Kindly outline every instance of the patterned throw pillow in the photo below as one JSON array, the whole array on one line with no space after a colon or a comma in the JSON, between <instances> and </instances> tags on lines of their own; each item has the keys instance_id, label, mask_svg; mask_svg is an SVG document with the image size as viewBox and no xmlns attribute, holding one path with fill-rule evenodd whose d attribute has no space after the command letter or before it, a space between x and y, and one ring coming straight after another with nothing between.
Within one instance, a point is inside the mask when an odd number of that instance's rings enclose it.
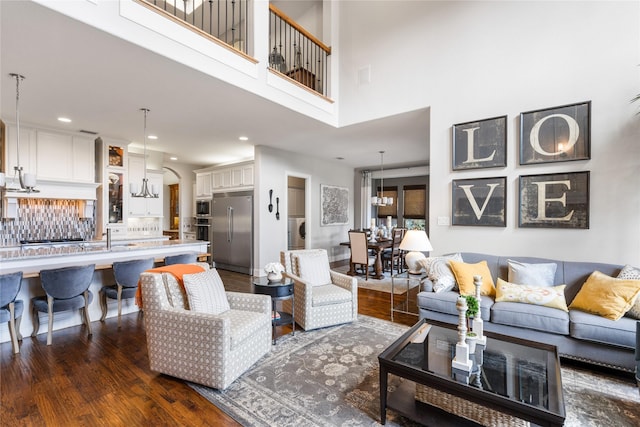
<instances>
[{"instance_id":1,"label":"patterned throw pillow","mask_svg":"<svg viewBox=\"0 0 640 427\"><path fill-rule=\"evenodd\" d=\"M508 282L515 284L538 286L553 286L557 267L557 263L537 263L533 264L525 263L513 260L507 260L508 266Z\"/></svg>"},{"instance_id":2,"label":"patterned throw pillow","mask_svg":"<svg viewBox=\"0 0 640 427\"><path fill-rule=\"evenodd\" d=\"M431 257L420 260L421 265L424 267L428 278L433 284L433 292L442 292L454 290L456 286L456 281L448 261L451 260L462 262L463 260L459 252L455 254L437 257Z\"/></svg>"},{"instance_id":3,"label":"patterned throw pillow","mask_svg":"<svg viewBox=\"0 0 640 427\"><path fill-rule=\"evenodd\" d=\"M228 302L223 283L216 269L212 269L201 273L183 275L183 281L191 311L213 314L220 314L231 309Z\"/></svg>"},{"instance_id":4,"label":"patterned throw pillow","mask_svg":"<svg viewBox=\"0 0 640 427\"><path fill-rule=\"evenodd\" d=\"M617 277L619 279L640 280L640 269L638 269L629 265L625 265ZM638 297L635 302L633 306L626 312L625 316L640 320L640 297Z\"/></svg>"},{"instance_id":5,"label":"patterned throw pillow","mask_svg":"<svg viewBox=\"0 0 640 427\"><path fill-rule=\"evenodd\" d=\"M564 291L566 285L550 286L536 286L522 285L510 283L498 278L496 289L496 297L495 302L512 302L530 304L543 306L562 310L568 312Z\"/></svg>"}]
</instances>

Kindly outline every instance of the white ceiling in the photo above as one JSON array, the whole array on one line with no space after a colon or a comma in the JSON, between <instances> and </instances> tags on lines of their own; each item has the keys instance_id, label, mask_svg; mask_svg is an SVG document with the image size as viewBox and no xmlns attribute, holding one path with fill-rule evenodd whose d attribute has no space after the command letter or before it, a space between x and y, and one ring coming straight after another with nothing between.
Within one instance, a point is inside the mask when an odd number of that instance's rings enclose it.
<instances>
[{"instance_id":1,"label":"white ceiling","mask_svg":"<svg viewBox=\"0 0 640 427\"><path fill-rule=\"evenodd\" d=\"M340 128L329 126L236 87L228 84L36 4L24 1L0 1L0 115L4 121L15 122L15 81L8 73L19 73L26 77L20 87L20 118L22 126L30 124L57 129L94 131L101 135L140 143L143 138L143 116L139 109L144 106L151 109L148 118L148 134L158 135L158 140L148 142L147 149L165 152L165 159L175 155L180 162L203 166L253 158L253 145L264 145L331 160L342 156L341 163L354 167L378 167L380 160L379 150L385 150L385 167L428 164L427 129L425 109ZM64 125L56 120L60 116L72 118L72 123ZM250 137L246 143L237 140L242 134Z\"/></svg>"}]
</instances>

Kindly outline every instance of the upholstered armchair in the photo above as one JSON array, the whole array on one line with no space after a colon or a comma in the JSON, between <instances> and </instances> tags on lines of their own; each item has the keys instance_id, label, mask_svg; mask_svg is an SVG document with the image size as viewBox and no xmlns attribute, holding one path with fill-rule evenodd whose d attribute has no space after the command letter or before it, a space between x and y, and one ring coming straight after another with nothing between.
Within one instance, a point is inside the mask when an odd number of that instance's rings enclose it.
<instances>
[{"instance_id":1,"label":"upholstered armchair","mask_svg":"<svg viewBox=\"0 0 640 427\"><path fill-rule=\"evenodd\" d=\"M154 273L146 272L141 274L141 287L148 351L151 370L218 389L223 390L271 349L271 301L270 296L235 292L225 292L217 271L213 270L222 290L219 295L226 296L229 308L218 314L203 313L190 309L187 293L172 273ZM187 285L187 274L183 279Z\"/></svg>"},{"instance_id":2,"label":"upholstered armchair","mask_svg":"<svg viewBox=\"0 0 640 427\"><path fill-rule=\"evenodd\" d=\"M358 307L357 280L353 277L330 270L327 252L323 249L281 251L281 262L285 269L285 274L294 280L295 322L305 330L310 330L354 321L357 319ZM286 311L290 300L283 302Z\"/></svg>"}]
</instances>

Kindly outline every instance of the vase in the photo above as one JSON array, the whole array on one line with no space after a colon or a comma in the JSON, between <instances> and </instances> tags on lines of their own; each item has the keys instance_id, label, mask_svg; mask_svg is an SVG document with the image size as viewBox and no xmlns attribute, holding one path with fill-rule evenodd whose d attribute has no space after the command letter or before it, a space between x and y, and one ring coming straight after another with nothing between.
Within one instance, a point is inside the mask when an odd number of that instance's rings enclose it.
<instances>
[{"instance_id":1,"label":"vase","mask_svg":"<svg viewBox=\"0 0 640 427\"><path fill-rule=\"evenodd\" d=\"M474 354L476 350L477 338L477 336L468 336L467 334L466 338L466 342L469 348L469 354Z\"/></svg>"},{"instance_id":2,"label":"vase","mask_svg":"<svg viewBox=\"0 0 640 427\"><path fill-rule=\"evenodd\" d=\"M278 272L269 272L267 276L269 282L274 282L281 281L282 279L282 273Z\"/></svg>"}]
</instances>

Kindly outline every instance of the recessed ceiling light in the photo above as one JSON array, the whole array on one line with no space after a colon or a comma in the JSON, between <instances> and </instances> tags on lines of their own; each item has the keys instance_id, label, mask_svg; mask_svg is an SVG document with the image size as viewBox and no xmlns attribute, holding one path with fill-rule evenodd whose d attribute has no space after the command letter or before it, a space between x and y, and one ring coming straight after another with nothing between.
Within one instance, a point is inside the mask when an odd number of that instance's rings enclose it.
<instances>
[{"instance_id":1,"label":"recessed ceiling light","mask_svg":"<svg viewBox=\"0 0 640 427\"><path fill-rule=\"evenodd\" d=\"M158 138L157 136L153 135L148 135L148 139L155 140L159 139Z\"/></svg>"},{"instance_id":2,"label":"recessed ceiling light","mask_svg":"<svg viewBox=\"0 0 640 427\"><path fill-rule=\"evenodd\" d=\"M58 117L58 119L57 120L64 123L70 123L72 120L68 118L64 117Z\"/></svg>"},{"instance_id":3,"label":"recessed ceiling light","mask_svg":"<svg viewBox=\"0 0 640 427\"><path fill-rule=\"evenodd\" d=\"M179 160L178 159L177 157L170 157L170 160L175 161Z\"/></svg>"},{"instance_id":4,"label":"recessed ceiling light","mask_svg":"<svg viewBox=\"0 0 640 427\"><path fill-rule=\"evenodd\" d=\"M249 138L245 136L241 136L240 135L239 140L243 141L247 141Z\"/></svg>"}]
</instances>

